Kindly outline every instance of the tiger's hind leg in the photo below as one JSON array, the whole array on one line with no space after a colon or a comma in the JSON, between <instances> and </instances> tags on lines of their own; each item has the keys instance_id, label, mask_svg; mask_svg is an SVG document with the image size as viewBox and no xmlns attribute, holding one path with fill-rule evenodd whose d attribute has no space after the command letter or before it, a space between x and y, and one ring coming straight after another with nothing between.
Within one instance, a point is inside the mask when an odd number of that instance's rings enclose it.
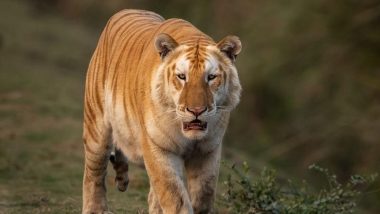
<instances>
[{"instance_id":1,"label":"tiger's hind leg","mask_svg":"<svg viewBox=\"0 0 380 214\"><path fill-rule=\"evenodd\" d=\"M117 186L118 190L123 192L127 189L129 181L128 172L129 167L128 166L128 162L127 157L123 154L121 150L117 148L115 148L115 153L110 155L110 162L111 162L116 173L115 181Z\"/></svg>"}]
</instances>

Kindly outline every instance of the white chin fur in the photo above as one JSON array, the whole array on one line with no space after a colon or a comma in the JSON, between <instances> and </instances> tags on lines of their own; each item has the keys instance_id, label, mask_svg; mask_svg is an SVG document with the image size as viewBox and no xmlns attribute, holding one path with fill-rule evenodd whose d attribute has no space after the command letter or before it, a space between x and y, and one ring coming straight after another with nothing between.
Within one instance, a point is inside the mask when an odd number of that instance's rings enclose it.
<instances>
[{"instance_id":1,"label":"white chin fur","mask_svg":"<svg viewBox=\"0 0 380 214\"><path fill-rule=\"evenodd\" d=\"M184 131L182 127L182 132L184 136L190 140L200 140L204 138L207 134L208 133L208 129L204 130L205 131L198 130L194 130Z\"/></svg>"}]
</instances>

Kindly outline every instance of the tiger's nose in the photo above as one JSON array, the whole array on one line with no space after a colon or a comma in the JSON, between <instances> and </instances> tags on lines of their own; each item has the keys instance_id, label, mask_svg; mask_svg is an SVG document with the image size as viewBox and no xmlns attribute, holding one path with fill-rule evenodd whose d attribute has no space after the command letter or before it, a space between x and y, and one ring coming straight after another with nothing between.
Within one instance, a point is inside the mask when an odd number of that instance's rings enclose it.
<instances>
[{"instance_id":1,"label":"tiger's nose","mask_svg":"<svg viewBox=\"0 0 380 214\"><path fill-rule=\"evenodd\" d=\"M186 110L191 113L195 116L197 117L203 113L207 110L207 107L203 106L199 106L201 107L187 107Z\"/></svg>"}]
</instances>

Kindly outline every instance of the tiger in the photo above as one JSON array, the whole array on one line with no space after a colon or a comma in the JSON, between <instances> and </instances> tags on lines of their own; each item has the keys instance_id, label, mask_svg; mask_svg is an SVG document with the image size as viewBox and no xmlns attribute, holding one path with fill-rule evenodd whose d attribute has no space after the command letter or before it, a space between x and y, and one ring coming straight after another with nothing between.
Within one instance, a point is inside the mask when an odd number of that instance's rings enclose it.
<instances>
[{"instance_id":1,"label":"tiger","mask_svg":"<svg viewBox=\"0 0 380 214\"><path fill-rule=\"evenodd\" d=\"M217 42L187 21L177 18L165 19L154 12L143 10L126 9L117 13L110 18L101 34L87 70L84 98L84 114L83 131L84 153L83 202L82 213L111 213L107 205L105 179L109 160L116 173L115 182L119 191L125 191L129 183L128 170L128 163L132 162L145 168L149 179L148 209L149 213L210 213L215 212L214 204L221 157L222 142L229 120L231 111L238 105L242 89L235 64L236 58L242 47L240 39L236 36L227 36Z\"/></svg>"}]
</instances>

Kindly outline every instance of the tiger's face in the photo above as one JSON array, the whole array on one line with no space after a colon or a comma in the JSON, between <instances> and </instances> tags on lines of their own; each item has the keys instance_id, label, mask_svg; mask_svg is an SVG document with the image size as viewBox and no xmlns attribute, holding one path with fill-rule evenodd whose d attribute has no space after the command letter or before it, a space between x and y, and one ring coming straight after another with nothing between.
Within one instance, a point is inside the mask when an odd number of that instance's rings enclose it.
<instances>
[{"instance_id":1,"label":"tiger's face","mask_svg":"<svg viewBox=\"0 0 380 214\"><path fill-rule=\"evenodd\" d=\"M234 63L237 54L240 52L241 46L239 39L233 36L227 37L217 44L204 44L201 40L194 44L187 44L179 45L168 34L160 34L156 40L156 47L160 54L162 59L159 78L161 84L155 86L161 89L162 94L157 96L166 97L159 102L165 103L169 108L169 112L175 113L173 119L179 124L182 134L187 138L191 140L198 140L203 138L208 134L208 130L217 122L221 112L233 110L232 109L238 104L241 90L237 72Z\"/></svg>"}]
</instances>

